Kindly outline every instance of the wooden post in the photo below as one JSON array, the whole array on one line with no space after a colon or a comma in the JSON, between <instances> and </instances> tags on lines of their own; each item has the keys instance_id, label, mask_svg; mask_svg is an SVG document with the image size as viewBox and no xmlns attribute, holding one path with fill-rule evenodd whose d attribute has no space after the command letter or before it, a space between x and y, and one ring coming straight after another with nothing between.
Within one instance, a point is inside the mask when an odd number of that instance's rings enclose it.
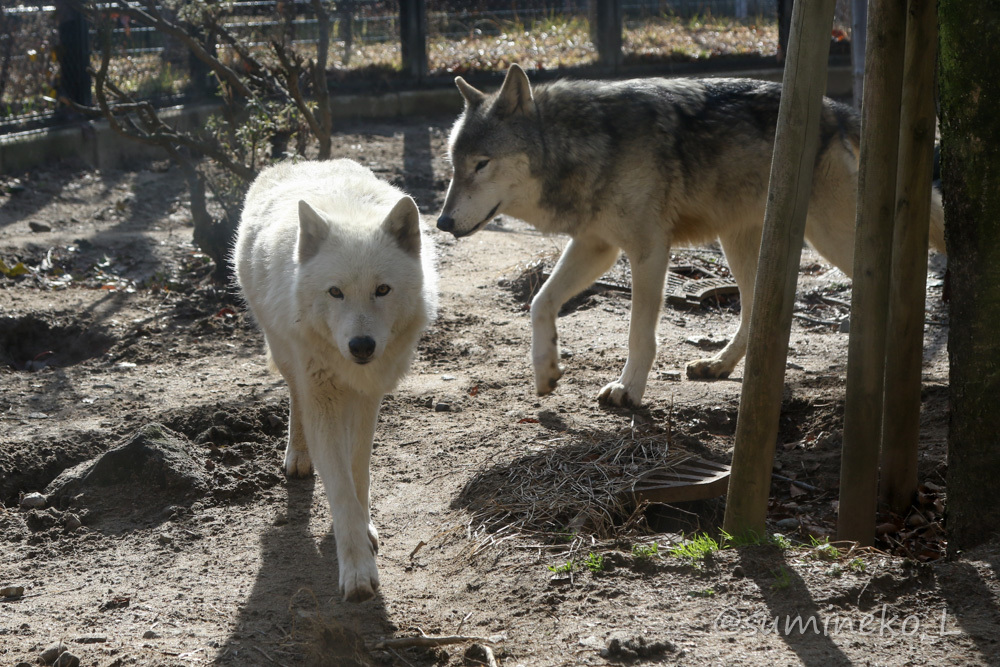
<instances>
[{"instance_id":1,"label":"wooden post","mask_svg":"<svg viewBox=\"0 0 1000 667\"><path fill-rule=\"evenodd\" d=\"M621 0L596 0L596 30L591 30L595 37L599 63L603 66L617 70L622 62L622 23Z\"/></svg>"},{"instance_id":2,"label":"wooden post","mask_svg":"<svg viewBox=\"0 0 1000 667\"><path fill-rule=\"evenodd\" d=\"M731 475L724 524L725 530L732 534L764 533L773 459L777 435L795 291L807 211L819 141L819 123L827 77L830 38L835 0L821 0L812 3L798 2L793 5L788 56L786 60L758 268Z\"/></svg>"},{"instance_id":3,"label":"wooden post","mask_svg":"<svg viewBox=\"0 0 1000 667\"><path fill-rule=\"evenodd\" d=\"M59 44L57 52L60 68L59 93L78 104L89 106L92 102L91 78L87 70L90 59L88 25L85 16L66 0L56 0L55 4L58 27Z\"/></svg>"},{"instance_id":4,"label":"wooden post","mask_svg":"<svg viewBox=\"0 0 1000 667\"><path fill-rule=\"evenodd\" d=\"M896 181L905 30L906 0L872 0L869 7L868 36L859 174L851 317L838 523L838 538L870 545L874 542L878 462L882 420L890 273L896 201Z\"/></svg>"},{"instance_id":5,"label":"wooden post","mask_svg":"<svg viewBox=\"0 0 1000 667\"><path fill-rule=\"evenodd\" d=\"M400 28L402 71L415 81L419 82L426 78L428 70L428 62L426 42L427 31L426 10L426 0L400 0L399 4L400 12Z\"/></svg>"},{"instance_id":6,"label":"wooden post","mask_svg":"<svg viewBox=\"0 0 1000 667\"><path fill-rule=\"evenodd\" d=\"M881 445L880 499L897 513L906 514L916 491L923 349L929 218L932 181L935 124L934 73L936 63L937 25L936 0L908 0L899 144L899 173L897 183L897 203L893 245L888 331L892 333L892 342L886 349L885 397Z\"/></svg>"},{"instance_id":7,"label":"wooden post","mask_svg":"<svg viewBox=\"0 0 1000 667\"><path fill-rule=\"evenodd\" d=\"M862 106L865 63L865 58L867 18L867 0L852 0L851 7L852 33L851 38L853 106L860 110Z\"/></svg>"}]
</instances>

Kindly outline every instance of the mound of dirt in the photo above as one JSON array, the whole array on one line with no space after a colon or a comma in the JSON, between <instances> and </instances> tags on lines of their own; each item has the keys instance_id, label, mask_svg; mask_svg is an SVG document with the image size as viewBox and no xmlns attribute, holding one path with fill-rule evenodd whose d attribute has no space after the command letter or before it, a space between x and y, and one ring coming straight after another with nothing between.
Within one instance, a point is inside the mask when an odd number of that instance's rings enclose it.
<instances>
[{"instance_id":1,"label":"mound of dirt","mask_svg":"<svg viewBox=\"0 0 1000 667\"><path fill-rule=\"evenodd\" d=\"M66 470L48 485L45 491L49 504L55 506L86 504L95 499L106 501L116 497L141 514L166 505L189 502L204 495L209 487L208 477L196 460L189 452L191 445L179 435L157 423L151 423L142 427L123 444L108 451L96 458Z\"/></svg>"}]
</instances>

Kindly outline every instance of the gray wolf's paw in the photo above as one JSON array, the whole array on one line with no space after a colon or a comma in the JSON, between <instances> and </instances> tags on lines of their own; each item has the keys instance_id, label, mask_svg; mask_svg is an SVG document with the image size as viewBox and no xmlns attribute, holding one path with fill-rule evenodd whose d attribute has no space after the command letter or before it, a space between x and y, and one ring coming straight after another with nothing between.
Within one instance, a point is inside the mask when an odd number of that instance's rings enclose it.
<instances>
[{"instance_id":1,"label":"gray wolf's paw","mask_svg":"<svg viewBox=\"0 0 1000 667\"><path fill-rule=\"evenodd\" d=\"M349 602L361 602L372 598L379 587L379 578L374 555L374 549L367 543L362 545L357 549L348 549L346 554L337 554L340 559L340 587L344 594L344 599Z\"/></svg>"},{"instance_id":2,"label":"gray wolf's paw","mask_svg":"<svg viewBox=\"0 0 1000 667\"><path fill-rule=\"evenodd\" d=\"M547 355L545 359L535 362L535 375L536 391L539 396L550 394L556 388L558 381L563 375L564 369L557 363L555 355L549 356Z\"/></svg>"},{"instance_id":3,"label":"gray wolf's paw","mask_svg":"<svg viewBox=\"0 0 1000 667\"><path fill-rule=\"evenodd\" d=\"M379 547L379 541L377 529L373 523L368 523L368 536L373 548L375 553L378 553Z\"/></svg>"},{"instance_id":4,"label":"gray wolf's paw","mask_svg":"<svg viewBox=\"0 0 1000 667\"><path fill-rule=\"evenodd\" d=\"M286 475L291 478L298 477L310 477L313 471L310 457L307 450L298 450L288 445L285 452L284 467Z\"/></svg>"},{"instance_id":5,"label":"gray wolf's paw","mask_svg":"<svg viewBox=\"0 0 1000 667\"><path fill-rule=\"evenodd\" d=\"M732 367L718 359L712 358L706 358L693 361L688 364L686 368L687 377L690 379L718 379L727 378L732 371Z\"/></svg>"},{"instance_id":6,"label":"gray wolf's paw","mask_svg":"<svg viewBox=\"0 0 1000 667\"><path fill-rule=\"evenodd\" d=\"M639 401L633 400L624 384L619 381L614 381L605 386L598 394L598 400L600 404L622 407L623 406L638 407Z\"/></svg>"}]
</instances>

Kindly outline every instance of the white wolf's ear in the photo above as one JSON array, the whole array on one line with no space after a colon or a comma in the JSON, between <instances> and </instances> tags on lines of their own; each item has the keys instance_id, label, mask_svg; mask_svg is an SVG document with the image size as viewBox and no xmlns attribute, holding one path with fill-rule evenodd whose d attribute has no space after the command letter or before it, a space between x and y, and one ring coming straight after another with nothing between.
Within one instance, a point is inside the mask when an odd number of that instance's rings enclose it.
<instances>
[{"instance_id":1,"label":"white wolf's ear","mask_svg":"<svg viewBox=\"0 0 1000 667\"><path fill-rule=\"evenodd\" d=\"M480 91L466 82L461 76L455 78L455 83L466 102L466 107L475 107L480 105L486 98L486 94Z\"/></svg>"},{"instance_id":2,"label":"white wolf's ear","mask_svg":"<svg viewBox=\"0 0 1000 667\"><path fill-rule=\"evenodd\" d=\"M330 234L329 224L326 219L304 200L300 200L298 206L299 220L298 243L298 263L303 263L312 258L318 251L322 241Z\"/></svg>"},{"instance_id":3,"label":"white wolf's ear","mask_svg":"<svg viewBox=\"0 0 1000 667\"><path fill-rule=\"evenodd\" d=\"M419 212L415 202L410 196L404 196L395 205L382 224L382 228L391 238L395 240L405 252L415 255L419 255L421 245Z\"/></svg>"},{"instance_id":4,"label":"white wolf's ear","mask_svg":"<svg viewBox=\"0 0 1000 667\"><path fill-rule=\"evenodd\" d=\"M518 113L531 113L534 109L533 97L529 81L523 69L518 64L512 64L507 73L496 102L495 108L502 118Z\"/></svg>"}]
</instances>

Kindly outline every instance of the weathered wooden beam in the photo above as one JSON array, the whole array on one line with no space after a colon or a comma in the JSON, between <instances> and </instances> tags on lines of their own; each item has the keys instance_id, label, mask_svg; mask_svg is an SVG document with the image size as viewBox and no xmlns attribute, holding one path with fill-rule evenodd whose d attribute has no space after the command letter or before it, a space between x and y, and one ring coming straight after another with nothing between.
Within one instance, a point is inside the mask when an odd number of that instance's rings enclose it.
<instances>
[{"instance_id":1,"label":"weathered wooden beam","mask_svg":"<svg viewBox=\"0 0 1000 667\"><path fill-rule=\"evenodd\" d=\"M835 0L821 0L812 3L800 2L793 4L791 32L784 74L756 282L732 468L723 528L732 534L764 533L772 466L777 435L797 277L819 138L819 123L827 76L830 38Z\"/></svg>"},{"instance_id":2,"label":"weathered wooden beam","mask_svg":"<svg viewBox=\"0 0 1000 667\"><path fill-rule=\"evenodd\" d=\"M595 38L595 47L598 53L598 59L601 66L617 69L621 64L623 59L622 50L622 15L621 0L595 0L595 10L596 30L592 31Z\"/></svg>"},{"instance_id":3,"label":"weathered wooden beam","mask_svg":"<svg viewBox=\"0 0 1000 667\"><path fill-rule=\"evenodd\" d=\"M428 71L427 38L427 13L425 0L399 0L402 71L413 80L418 82L425 79Z\"/></svg>"},{"instance_id":4,"label":"weathered wooden beam","mask_svg":"<svg viewBox=\"0 0 1000 667\"><path fill-rule=\"evenodd\" d=\"M852 302L838 524L838 538L870 545L874 542L878 462L882 420L890 273L896 202L896 181L905 30L906 0L871 0L869 7L860 156Z\"/></svg>"},{"instance_id":5,"label":"weathered wooden beam","mask_svg":"<svg viewBox=\"0 0 1000 667\"><path fill-rule=\"evenodd\" d=\"M935 123L934 97L937 35L936 0L908 0L899 142L899 171L896 189L896 215L893 244L888 329L892 341L886 348L885 401L883 412L879 499L896 513L905 514L912 502L917 486L917 473L929 220L932 182Z\"/></svg>"}]
</instances>

